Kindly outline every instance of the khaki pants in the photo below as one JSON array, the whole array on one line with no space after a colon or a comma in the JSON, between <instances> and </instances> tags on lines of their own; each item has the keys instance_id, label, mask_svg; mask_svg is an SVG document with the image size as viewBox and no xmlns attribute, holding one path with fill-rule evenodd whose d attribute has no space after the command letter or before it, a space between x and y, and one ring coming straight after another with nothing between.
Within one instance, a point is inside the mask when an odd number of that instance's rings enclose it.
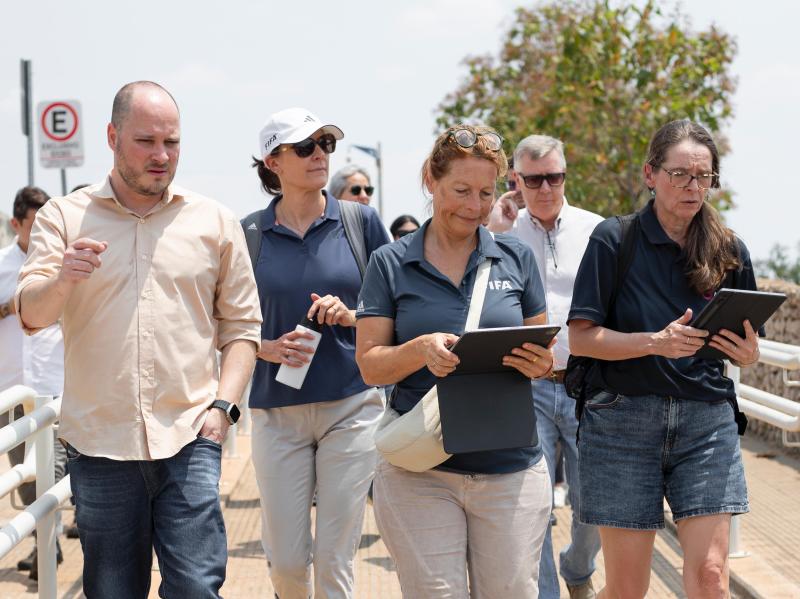
<instances>
[{"instance_id":1,"label":"khaki pants","mask_svg":"<svg viewBox=\"0 0 800 599\"><path fill-rule=\"evenodd\" d=\"M262 515L262 542L270 567L270 576L277 595L282 599L307 599L312 596L310 565L314 566L314 598L319 599L346 599L353 596L353 561L360 539L367 493L374 474L376 459L374 433L384 410L384 395L381 389L373 389L339 400L278 408L252 409L252 457L261 497ZM317 493L316 526L312 547L311 506L315 488Z\"/></svg>"},{"instance_id":2,"label":"khaki pants","mask_svg":"<svg viewBox=\"0 0 800 599\"><path fill-rule=\"evenodd\" d=\"M551 486L545 459L517 474L467 475L433 470L422 473L413 473L391 465L381 458L376 474L374 488L374 511L381 535L395 561L403 595L406 599L536 599L538 595L538 571L542 545L549 521L551 506Z\"/></svg>"}]
</instances>

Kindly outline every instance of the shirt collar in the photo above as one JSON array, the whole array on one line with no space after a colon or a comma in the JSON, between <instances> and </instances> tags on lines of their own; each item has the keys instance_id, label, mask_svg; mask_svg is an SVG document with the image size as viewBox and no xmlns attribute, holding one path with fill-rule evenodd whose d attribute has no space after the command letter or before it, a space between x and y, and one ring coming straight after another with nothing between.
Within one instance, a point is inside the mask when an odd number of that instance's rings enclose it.
<instances>
[{"instance_id":1,"label":"shirt collar","mask_svg":"<svg viewBox=\"0 0 800 599\"><path fill-rule=\"evenodd\" d=\"M424 261L424 241L425 233L432 219L428 219L419 230L408 236L408 246L402 260L403 263L421 262ZM502 258L503 254L492 235L483 225L478 228L478 241L476 249L480 261L486 258Z\"/></svg>"},{"instance_id":2,"label":"shirt collar","mask_svg":"<svg viewBox=\"0 0 800 599\"><path fill-rule=\"evenodd\" d=\"M116 195L111 184L111 174L109 173L102 184L101 184L94 189L88 190L89 195L96 198L113 200L118 206L127 212L133 212L120 203ZM175 185L171 184L167 187L166 194L162 194L162 198L156 206L151 212L164 207L173 201L173 199L180 199L185 196Z\"/></svg>"},{"instance_id":3,"label":"shirt collar","mask_svg":"<svg viewBox=\"0 0 800 599\"><path fill-rule=\"evenodd\" d=\"M650 200L641 212L640 217L642 229L649 242L654 245L674 245L679 248L677 243L670 238L666 233L658 220L653 207L653 200Z\"/></svg>"},{"instance_id":4,"label":"shirt collar","mask_svg":"<svg viewBox=\"0 0 800 599\"><path fill-rule=\"evenodd\" d=\"M277 194L270 203L265 210L261 220L261 226L262 232L276 228L276 219L275 208L278 202L283 198L283 194ZM339 201L323 189L322 192L326 200L325 208L322 216L322 220L340 220L340 212Z\"/></svg>"}]
</instances>

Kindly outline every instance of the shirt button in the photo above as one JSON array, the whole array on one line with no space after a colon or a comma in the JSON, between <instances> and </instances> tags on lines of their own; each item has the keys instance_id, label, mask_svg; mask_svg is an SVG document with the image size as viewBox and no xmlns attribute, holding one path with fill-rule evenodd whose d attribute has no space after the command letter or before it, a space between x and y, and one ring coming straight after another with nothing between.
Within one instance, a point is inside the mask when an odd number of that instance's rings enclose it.
<instances>
[{"instance_id":1,"label":"shirt button","mask_svg":"<svg viewBox=\"0 0 800 599\"><path fill-rule=\"evenodd\" d=\"M145 223L145 219L144 218L140 218L139 220L139 224L143 224Z\"/></svg>"},{"instance_id":2,"label":"shirt button","mask_svg":"<svg viewBox=\"0 0 800 599\"><path fill-rule=\"evenodd\" d=\"M147 378L149 375L147 370L143 370L141 374L142 374L143 377Z\"/></svg>"}]
</instances>

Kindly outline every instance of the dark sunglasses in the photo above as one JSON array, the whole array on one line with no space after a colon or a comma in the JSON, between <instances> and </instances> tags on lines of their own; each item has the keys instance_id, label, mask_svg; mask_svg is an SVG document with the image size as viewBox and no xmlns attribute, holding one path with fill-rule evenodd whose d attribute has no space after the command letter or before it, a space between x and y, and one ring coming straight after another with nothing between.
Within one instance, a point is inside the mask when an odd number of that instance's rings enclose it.
<instances>
[{"instance_id":1,"label":"dark sunglasses","mask_svg":"<svg viewBox=\"0 0 800 599\"><path fill-rule=\"evenodd\" d=\"M416 231L417 229L408 230L404 230L400 229L402 230L398 230L395 234L398 239Z\"/></svg>"},{"instance_id":2,"label":"dark sunglasses","mask_svg":"<svg viewBox=\"0 0 800 599\"><path fill-rule=\"evenodd\" d=\"M473 147L477 142L478 137L483 137L486 143L486 148L492 151L499 151L502 147L502 139L497 133L488 131L486 132L478 132L466 128L462 129L457 129L451 132L450 135L460 147L467 149Z\"/></svg>"},{"instance_id":3,"label":"dark sunglasses","mask_svg":"<svg viewBox=\"0 0 800 599\"><path fill-rule=\"evenodd\" d=\"M302 141L292 144L287 144L279 146L275 152L280 152L288 150L289 148L293 149L296 155L301 158L305 158L312 155L317 144L325 154L330 154L335 151L336 145L336 138L331 134L325 134L318 139L308 138Z\"/></svg>"},{"instance_id":4,"label":"dark sunglasses","mask_svg":"<svg viewBox=\"0 0 800 599\"><path fill-rule=\"evenodd\" d=\"M564 183L566 176L566 172L562 172L558 173L550 173L526 175L519 173L518 174L523 181L525 186L530 189L536 189L540 188L545 180L547 180L549 187L558 187Z\"/></svg>"},{"instance_id":5,"label":"dark sunglasses","mask_svg":"<svg viewBox=\"0 0 800 599\"><path fill-rule=\"evenodd\" d=\"M352 195L357 196L361 194L362 189L361 185L354 185L350 187L350 191ZM363 186L363 189L367 196L370 197L374 194L374 186Z\"/></svg>"}]
</instances>

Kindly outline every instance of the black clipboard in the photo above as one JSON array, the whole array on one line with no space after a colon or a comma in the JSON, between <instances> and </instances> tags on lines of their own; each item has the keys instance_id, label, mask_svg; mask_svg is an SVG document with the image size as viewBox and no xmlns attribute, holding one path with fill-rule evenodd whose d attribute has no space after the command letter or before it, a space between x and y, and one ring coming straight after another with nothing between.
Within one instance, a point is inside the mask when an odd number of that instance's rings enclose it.
<instances>
[{"instance_id":1,"label":"black clipboard","mask_svg":"<svg viewBox=\"0 0 800 599\"><path fill-rule=\"evenodd\" d=\"M718 291L714 297L693 320L689 325L695 328L707 330L710 334L706 339L706 344L694 354L694 357L705 359L727 359L727 356L720 351L708 345L708 340L722 329L727 329L742 337L745 335L743 320L749 320L756 333L782 304L786 299L786 295L782 293L776 293L723 288Z\"/></svg>"},{"instance_id":2,"label":"black clipboard","mask_svg":"<svg viewBox=\"0 0 800 599\"><path fill-rule=\"evenodd\" d=\"M540 326L481 329L465 333L451 349L460 359L459 365L449 376L436 380L444 448L450 454L528 447L538 444L535 413L530 380L513 368L504 366L501 359L513 349L527 342L546 347L559 330L558 326L542 325Z\"/></svg>"}]
</instances>

